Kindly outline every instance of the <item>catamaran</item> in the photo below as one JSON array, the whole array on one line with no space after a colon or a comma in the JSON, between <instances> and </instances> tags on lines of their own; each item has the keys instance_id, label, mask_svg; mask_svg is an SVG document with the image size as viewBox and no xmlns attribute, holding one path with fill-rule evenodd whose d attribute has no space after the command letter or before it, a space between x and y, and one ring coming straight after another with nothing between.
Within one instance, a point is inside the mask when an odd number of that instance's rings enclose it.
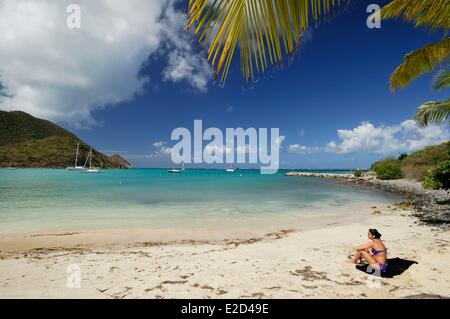
<instances>
[{"instance_id":1,"label":"catamaran","mask_svg":"<svg viewBox=\"0 0 450 319\"><path fill-rule=\"evenodd\" d=\"M79 144L80 144L78 141L77 145L77 149L76 154L75 163L73 167L67 167L67 170L70 171L83 171L85 168L82 166L78 166L78 162L79 148Z\"/></svg>"},{"instance_id":2,"label":"catamaran","mask_svg":"<svg viewBox=\"0 0 450 319\"><path fill-rule=\"evenodd\" d=\"M100 168L96 167L92 167L92 147L90 150L82 171L84 173L101 173ZM88 159L89 161L89 168L86 168L86 166Z\"/></svg>"},{"instance_id":3,"label":"catamaran","mask_svg":"<svg viewBox=\"0 0 450 319\"><path fill-rule=\"evenodd\" d=\"M170 173L175 173L175 174L184 172L185 168L184 169L184 164L183 162L182 167L181 169L171 169L167 171Z\"/></svg>"}]
</instances>

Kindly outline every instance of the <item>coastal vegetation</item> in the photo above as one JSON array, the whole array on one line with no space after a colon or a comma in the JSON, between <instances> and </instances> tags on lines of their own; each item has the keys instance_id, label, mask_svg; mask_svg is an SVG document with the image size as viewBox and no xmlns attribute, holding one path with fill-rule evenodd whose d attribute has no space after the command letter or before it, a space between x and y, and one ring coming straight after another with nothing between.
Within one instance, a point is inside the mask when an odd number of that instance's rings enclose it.
<instances>
[{"instance_id":1,"label":"coastal vegetation","mask_svg":"<svg viewBox=\"0 0 450 319\"><path fill-rule=\"evenodd\" d=\"M450 141L442 144L434 146L430 146L409 155L401 154L398 159L392 158L387 158L377 162L372 165L371 170L377 173L377 178L385 180L388 179L398 179L402 178L422 180L424 187L432 189L446 189L450 188Z\"/></svg>"},{"instance_id":2,"label":"coastal vegetation","mask_svg":"<svg viewBox=\"0 0 450 319\"><path fill-rule=\"evenodd\" d=\"M241 63L241 70L244 78L249 81L254 80L256 73L265 73L271 65L275 66L281 64L286 56L292 57L295 52L299 51L304 33L308 31L312 24L317 25L320 18L331 15L337 9L343 7L349 0L303 0L291 1L256 0L218 1L191 0L188 7L188 20L185 29L194 29L194 34L202 47L207 47L208 58L215 72L216 77L220 77L220 83L224 83L227 77L234 54L238 50L240 55Z\"/></svg>"},{"instance_id":3,"label":"coastal vegetation","mask_svg":"<svg viewBox=\"0 0 450 319\"><path fill-rule=\"evenodd\" d=\"M316 26L322 17L328 16L340 8L344 7L348 0L300 0L284 1L262 0L217 1L191 0L188 6L188 18L186 29L192 29L202 48L207 47L207 56L220 82L225 83L234 54L239 50L243 77L248 81L253 81L256 73L265 73L271 65L277 66L282 63L286 56L291 57L300 50L302 37L310 29L311 20ZM401 18L417 27L425 27L434 31L441 30L444 36L439 41L428 44L405 55L403 63L396 68L390 79L390 87L392 91L405 87L422 75L439 69L450 57L450 39L447 34L450 27L450 2L442 0L393 0L384 6L379 14L382 19L392 19ZM450 112L450 98L445 101L431 101L420 106L416 115L416 120L423 125L448 121ZM444 68L436 77L434 87L439 90L450 84L450 71Z\"/></svg>"},{"instance_id":4,"label":"coastal vegetation","mask_svg":"<svg viewBox=\"0 0 450 319\"><path fill-rule=\"evenodd\" d=\"M403 160L409 155L406 153L401 153L398 158L398 160L402 161Z\"/></svg>"},{"instance_id":5,"label":"coastal vegetation","mask_svg":"<svg viewBox=\"0 0 450 319\"><path fill-rule=\"evenodd\" d=\"M425 127L430 123L434 123L445 122L450 119L450 98L445 101L433 101L425 103L419 107L418 111L416 114L416 120ZM450 86L450 70L441 70L434 79L433 86L435 90L440 90L446 88Z\"/></svg>"},{"instance_id":6,"label":"coastal vegetation","mask_svg":"<svg viewBox=\"0 0 450 319\"><path fill-rule=\"evenodd\" d=\"M383 19L390 19L402 17L405 21L414 23L415 27L427 27L434 31L439 30L443 31L443 36L440 40L413 51L404 56L404 61L393 73L390 80L390 86L392 91L406 87L415 79L426 73L432 72L440 68L450 58L450 39L447 34L450 28L450 1L422 0L394 0L382 8L381 14ZM450 98L445 101L433 101L425 103L420 106L416 115L416 120L424 126L433 123L445 122L449 119L450 109ZM443 68L436 76L433 85L436 90L440 90L449 86L450 82L450 70Z\"/></svg>"},{"instance_id":7,"label":"coastal vegetation","mask_svg":"<svg viewBox=\"0 0 450 319\"><path fill-rule=\"evenodd\" d=\"M391 158L387 158L372 165L371 170L375 171L378 179L385 180L399 179L403 178L403 175L401 167L401 161Z\"/></svg>"},{"instance_id":8,"label":"coastal vegetation","mask_svg":"<svg viewBox=\"0 0 450 319\"><path fill-rule=\"evenodd\" d=\"M6 167L13 166L17 167L56 168L63 168L74 165L77 143L80 142L80 150L79 165L83 164L91 147L76 136L70 132L49 121L36 118L24 112L16 111L8 112L0 111L0 167ZM93 149L93 165L105 168L123 168L128 167L131 165L118 155L109 157Z\"/></svg>"},{"instance_id":9,"label":"coastal vegetation","mask_svg":"<svg viewBox=\"0 0 450 319\"><path fill-rule=\"evenodd\" d=\"M362 175L362 171L360 169L356 169L354 172L354 176L357 177L361 177Z\"/></svg>"},{"instance_id":10,"label":"coastal vegetation","mask_svg":"<svg viewBox=\"0 0 450 319\"><path fill-rule=\"evenodd\" d=\"M406 178L422 180L429 169L435 166L440 163L450 159L450 141L442 144L434 146L430 146L425 148L410 155L401 161L402 170Z\"/></svg>"},{"instance_id":11,"label":"coastal vegetation","mask_svg":"<svg viewBox=\"0 0 450 319\"><path fill-rule=\"evenodd\" d=\"M443 30L443 38L436 42L415 50L405 55L403 63L397 67L391 76L390 81L390 86L393 91L407 86L415 79L426 73L432 72L438 68L449 58L450 44L450 38L448 38L448 31L450 27L450 3L447 1L425 0L393 0L382 8L380 16L384 19L392 19L401 18L407 22L413 23L415 27L425 27L434 30Z\"/></svg>"},{"instance_id":12,"label":"coastal vegetation","mask_svg":"<svg viewBox=\"0 0 450 319\"><path fill-rule=\"evenodd\" d=\"M282 62L285 56L291 56L300 49L302 36L309 29L312 20L314 26L318 24L320 18L328 16L339 8L345 7L348 0L304 0L282 1L265 0L241 1L218 1L190 0L187 8L188 18L186 29L194 29L194 33L202 47L208 46L208 57L217 75L222 74L221 81L226 79L234 53L239 48L242 72L245 79L252 80L255 72L265 72L270 65L276 65ZM447 33L450 27L450 5L448 1L425 0L393 0L381 9L381 18L386 19L402 18L407 22L414 23L415 27L427 27L433 30L443 30L443 38L439 41L430 44L411 52L405 56L404 63L397 68L392 75L390 85L392 90L407 86L411 81L425 73L435 71L448 57L450 42Z\"/></svg>"},{"instance_id":13,"label":"coastal vegetation","mask_svg":"<svg viewBox=\"0 0 450 319\"><path fill-rule=\"evenodd\" d=\"M450 189L450 160L445 160L434 167L428 170L426 174L423 183L423 187L431 189Z\"/></svg>"}]
</instances>

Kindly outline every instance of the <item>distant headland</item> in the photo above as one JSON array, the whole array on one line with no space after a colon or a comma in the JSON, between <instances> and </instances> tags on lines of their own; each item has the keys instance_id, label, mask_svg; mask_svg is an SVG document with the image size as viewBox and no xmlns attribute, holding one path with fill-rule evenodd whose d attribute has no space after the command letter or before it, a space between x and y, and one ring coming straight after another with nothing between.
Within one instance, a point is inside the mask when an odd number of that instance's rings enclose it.
<instances>
[{"instance_id":1,"label":"distant headland","mask_svg":"<svg viewBox=\"0 0 450 319\"><path fill-rule=\"evenodd\" d=\"M47 120L38 119L24 112L18 111L5 112L0 110L0 167L37 168L64 168L73 165L75 157L77 145L79 142L79 160L82 164L91 148L91 146L79 139L77 136L63 128ZM131 164L119 155L108 156L94 149L91 154L93 154L92 161L96 166L103 168L131 168Z\"/></svg>"}]
</instances>

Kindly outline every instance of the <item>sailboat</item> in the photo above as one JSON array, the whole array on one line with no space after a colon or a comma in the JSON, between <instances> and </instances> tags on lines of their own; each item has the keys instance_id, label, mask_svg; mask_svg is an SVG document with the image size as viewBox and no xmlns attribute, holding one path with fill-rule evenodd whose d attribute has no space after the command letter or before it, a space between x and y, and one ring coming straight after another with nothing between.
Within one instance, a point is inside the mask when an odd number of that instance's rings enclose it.
<instances>
[{"instance_id":1,"label":"sailboat","mask_svg":"<svg viewBox=\"0 0 450 319\"><path fill-rule=\"evenodd\" d=\"M77 145L77 149L76 154L75 163L73 167L67 167L67 171L83 171L84 169L84 167L82 166L78 166L78 162L79 148L79 144L80 144L78 141Z\"/></svg>"},{"instance_id":2,"label":"sailboat","mask_svg":"<svg viewBox=\"0 0 450 319\"><path fill-rule=\"evenodd\" d=\"M82 171L84 173L101 173L100 168L96 167L92 167L92 147L90 150ZM88 159L89 161L89 168L86 168L86 166Z\"/></svg>"},{"instance_id":3,"label":"sailboat","mask_svg":"<svg viewBox=\"0 0 450 319\"><path fill-rule=\"evenodd\" d=\"M183 162L182 167L181 169L171 169L167 171L170 173L176 174L184 172L185 168L184 170L184 164Z\"/></svg>"}]
</instances>

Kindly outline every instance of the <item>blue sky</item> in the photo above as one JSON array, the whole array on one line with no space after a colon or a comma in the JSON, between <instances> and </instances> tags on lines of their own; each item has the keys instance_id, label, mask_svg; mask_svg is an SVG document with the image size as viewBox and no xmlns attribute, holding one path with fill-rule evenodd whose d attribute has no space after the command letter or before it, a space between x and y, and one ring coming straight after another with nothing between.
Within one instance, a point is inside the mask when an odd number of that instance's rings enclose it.
<instances>
[{"instance_id":1,"label":"blue sky","mask_svg":"<svg viewBox=\"0 0 450 319\"><path fill-rule=\"evenodd\" d=\"M192 128L194 119L203 119L204 126L221 128L232 127L277 127L285 138L281 154L282 168L318 168L368 167L372 162L388 155L397 155L401 151L411 151L418 146L448 138L448 128L433 128L426 132L405 121L412 118L418 105L426 101L447 99L448 92L434 92L431 86L431 74L414 81L407 89L394 93L390 92L388 85L389 76L407 52L442 38L442 33L415 28L411 25L400 21L382 21L382 29L369 29L366 25L368 3L384 4L388 1L353 1L347 11L312 30L310 38L294 61L281 70L269 72L253 84L247 84L242 79L236 55L226 86L220 87L209 81L207 85L191 85L197 77L185 77L180 80L167 77L168 52L163 39L157 48L163 53L152 54L140 68L140 77L148 79L138 93L113 103L105 103L99 107L89 109L90 127L71 122L70 118L47 117L58 122L98 149L110 153L119 153L139 167L171 167L170 158L152 144L165 141L170 147L170 134L175 127ZM197 59L203 54L194 47L188 49L195 67L205 67ZM120 89L120 81L109 90ZM348 130L339 135L337 130ZM330 141L335 141L334 146L330 147ZM128 85L125 77L123 84Z\"/></svg>"}]
</instances>

